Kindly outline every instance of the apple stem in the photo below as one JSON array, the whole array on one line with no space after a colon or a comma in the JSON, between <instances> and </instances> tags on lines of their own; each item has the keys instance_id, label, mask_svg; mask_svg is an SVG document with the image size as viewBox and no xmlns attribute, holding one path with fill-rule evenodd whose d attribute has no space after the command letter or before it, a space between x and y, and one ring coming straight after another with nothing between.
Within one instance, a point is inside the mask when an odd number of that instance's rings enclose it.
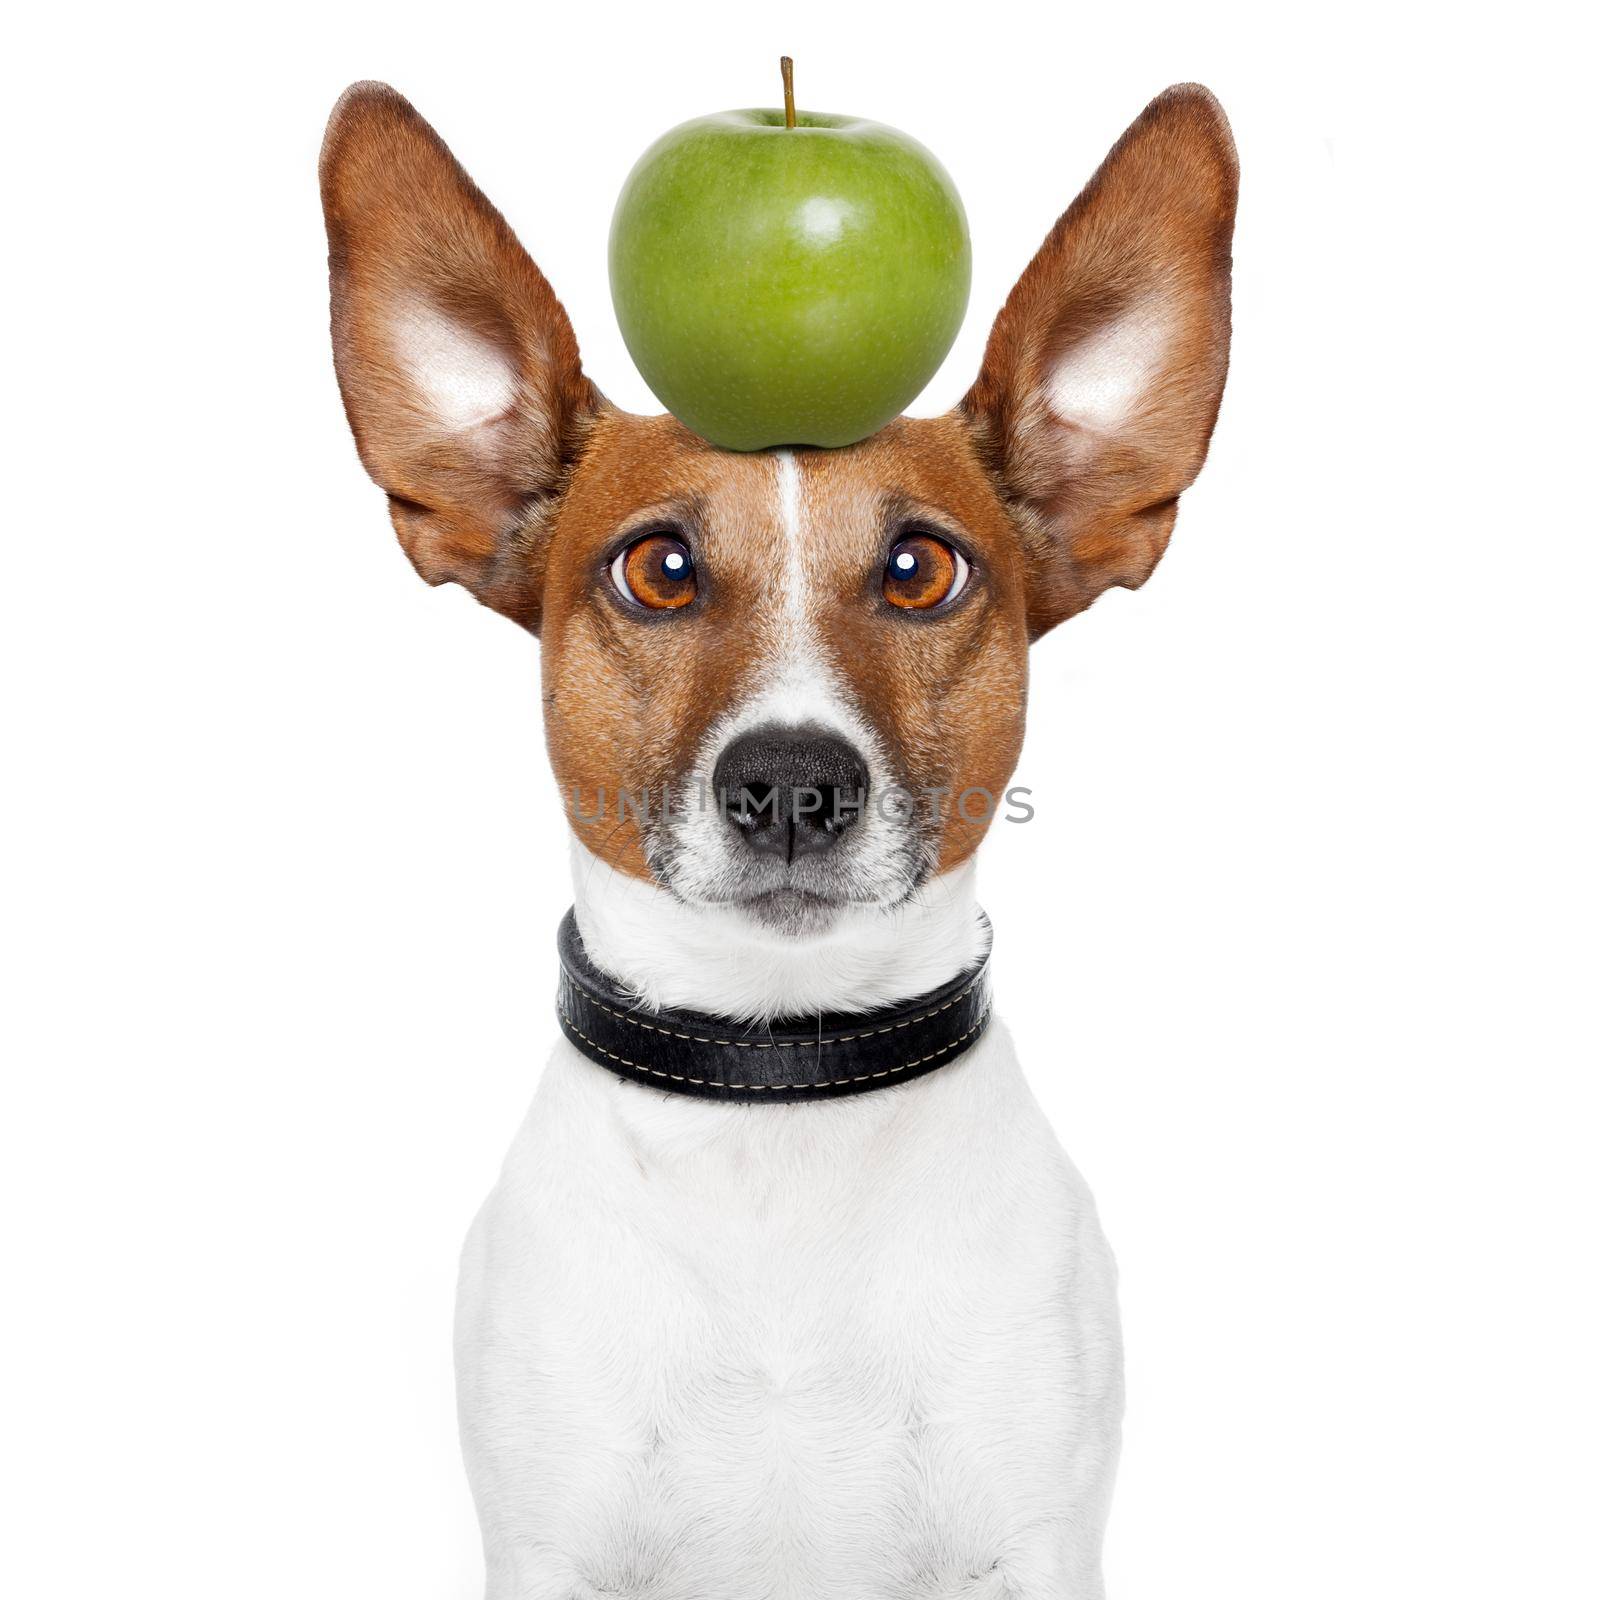
<instances>
[{"instance_id":1,"label":"apple stem","mask_svg":"<svg viewBox=\"0 0 1600 1600\"><path fill-rule=\"evenodd\" d=\"M780 68L783 82L785 121L786 128L792 129L796 127L796 115L793 82L793 59L784 55L780 60Z\"/></svg>"}]
</instances>

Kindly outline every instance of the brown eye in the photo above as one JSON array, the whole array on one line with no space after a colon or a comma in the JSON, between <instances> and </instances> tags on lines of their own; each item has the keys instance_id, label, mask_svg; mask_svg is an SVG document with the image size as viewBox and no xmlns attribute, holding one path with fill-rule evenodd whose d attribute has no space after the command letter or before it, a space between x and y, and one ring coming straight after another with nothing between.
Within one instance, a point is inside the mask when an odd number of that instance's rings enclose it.
<instances>
[{"instance_id":1,"label":"brown eye","mask_svg":"<svg viewBox=\"0 0 1600 1600\"><path fill-rule=\"evenodd\" d=\"M969 574L969 565L959 551L932 535L917 532L901 538L891 550L884 569L883 590L886 599L899 608L920 610L933 608L954 599L964 587Z\"/></svg>"},{"instance_id":2,"label":"brown eye","mask_svg":"<svg viewBox=\"0 0 1600 1600\"><path fill-rule=\"evenodd\" d=\"M687 546L673 535L657 533L639 539L619 553L611 564L612 581L624 597L650 609L673 609L686 605L695 598L697 587L692 558Z\"/></svg>"}]
</instances>

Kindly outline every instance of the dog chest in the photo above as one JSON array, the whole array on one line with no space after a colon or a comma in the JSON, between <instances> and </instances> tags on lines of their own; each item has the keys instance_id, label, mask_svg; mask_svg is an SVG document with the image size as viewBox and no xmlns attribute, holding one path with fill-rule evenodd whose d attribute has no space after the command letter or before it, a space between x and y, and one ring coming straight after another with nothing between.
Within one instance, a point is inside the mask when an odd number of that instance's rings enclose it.
<instances>
[{"instance_id":1,"label":"dog chest","mask_svg":"<svg viewBox=\"0 0 1600 1600\"><path fill-rule=\"evenodd\" d=\"M608 1080L587 1062L558 1053L496 1191L475 1224L464 1261L457 1339L462 1431L491 1559L509 1563L504 1593L561 1592L562 1574L601 1593L652 1596L977 1593L1006 1564L1049 1563L1065 1506L1093 1503L1113 1456L1120 1399L1112 1268L1087 1196L1026 1092L1000 1030L969 1061L907 1090L818 1107L731 1107L682 1102ZM528 1562L549 1572L524 1582Z\"/></svg>"}]
</instances>

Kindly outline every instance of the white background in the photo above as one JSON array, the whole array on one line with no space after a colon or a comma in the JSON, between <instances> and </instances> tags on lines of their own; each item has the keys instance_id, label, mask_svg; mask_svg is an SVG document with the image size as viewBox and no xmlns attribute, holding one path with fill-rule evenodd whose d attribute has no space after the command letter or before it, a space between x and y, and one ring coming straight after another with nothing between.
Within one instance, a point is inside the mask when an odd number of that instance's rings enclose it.
<instances>
[{"instance_id":1,"label":"white background","mask_svg":"<svg viewBox=\"0 0 1600 1600\"><path fill-rule=\"evenodd\" d=\"M1221 95L1242 149L1234 366L1211 458L1149 587L1111 596L1036 651L1030 737L1018 778L1036 791L1037 822L995 829L981 890L999 930L998 991L1040 1095L1095 1191L1122 1265L1131 1408L1107 1562L1113 1600L1596 1594L1595 861L1594 145L1579 12L1527 4L1483 22L1470 6L695 5L38 6L11 19L4 71L8 308L4 366L5 1008L0 1588L12 1596L469 1597L480 1583L475 1527L455 1445L449 1337L456 1247L526 1104L552 1033L553 929L567 898L560 818L541 750L533 643L457 591L430 592L410 573L350 445L331 373L315 158L325 115L348 80L384 76L414 99L517 228L569 307L593 375L624 406L655 409L624 354L608 304L604 238L619 181L651 138L691 114L774 99L779 50L796 55L802 105L878 116L932 145L966 196L977 263L969 324L916 411L943 410L973 377L990 318L1042 235L1128 121L1167 82L1197 77Z\"/></svg>"}]
</instances>

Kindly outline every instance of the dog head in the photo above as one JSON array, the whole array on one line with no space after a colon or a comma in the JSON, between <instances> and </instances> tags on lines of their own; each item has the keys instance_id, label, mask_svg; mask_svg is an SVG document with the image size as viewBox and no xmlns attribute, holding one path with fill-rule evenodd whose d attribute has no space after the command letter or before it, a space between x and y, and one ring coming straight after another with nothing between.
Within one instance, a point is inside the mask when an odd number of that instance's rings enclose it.
<instances>
[{"instance_id":1,"label":"dog head","mask_svg":"<svg viewBox=\"0 0 1600 1600\"><path fill-rule=\"evenodd\" d=\"M575 829L594 855L693 904L734 906L759 923L801 933L825 929L846 906L894 906L977 849L1021 749L1028 644L1113 586L1140 586L1164 551L1182 492L1203 463L1226 375L1236 159L1221 108L1197 85L1170 89L1144 111L1051 232L997 317L976 384L948 416L898 421L850 449L733 453L705 444L670 417L634 417L609 405L583 372L571 324L539 270L431 128L392 89L367 83L348 90L331 118L320 170L329 233L336 370L362 461L388 497L400 543L427 582L457 582L540 637L548 749Z\"/></svg>"}]
</instances>

